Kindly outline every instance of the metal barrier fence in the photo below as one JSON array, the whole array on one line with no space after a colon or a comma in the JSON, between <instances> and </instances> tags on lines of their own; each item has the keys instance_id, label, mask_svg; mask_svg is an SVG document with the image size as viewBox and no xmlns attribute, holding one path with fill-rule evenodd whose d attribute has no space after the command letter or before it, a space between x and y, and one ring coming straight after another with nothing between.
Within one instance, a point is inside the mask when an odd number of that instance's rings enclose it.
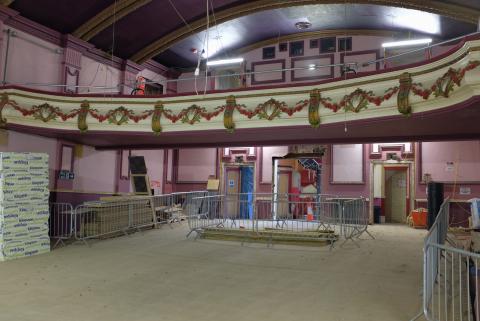
<instances>
[{"instance_id":1,"label":"metal barrier fence","mask_svg":"<svg viewBox=\"0 0 480 321\"><path fill-rule=\"evenodd\" d=\"M208 191L194 191L190 192L180 192L162 195L122 197L105 201L85 202L74 209L70 203L50 203L50 217L49 221L50 237L54 242L53 249L60 244L65 244L66 240L74 238L78 241L86 242L91 239L95 239L124 234L147 227L156 227L160 224L178 222L187 217L187 207L193 198L208 195Z\"/></svg>"},{"instance_id":2,"label":"metal barrier fence","mask_svg":"<svg viewBox=\"0 0 480 321\"><path fill-rule=\"evenodd\" d=\"M72 205L68 203L50 203L49 230L49 236L51 240L55 242L52 247L53 248L57 247L60 244L65 245L65 241L73 238L74 234L74 211Z\"/></svg>"},{"instance_id":3,"label":"metal barrier fence","mask_svg":"<svg viewBox=\"0 0 480 321\"><path fill-rule=\"evenodd\" d=\"M232 195L218 195L193 198L189 206L188 222L190 230L187 237L194 232L199 236L207 230L219 233L223 231L230 233L234 230L240 230L245 232L251 232L250 236L273 231L280 232L296 233L293 237L304 240L321 238L332 243L336 240L336 235L354 242L361 234L367 233L373 238L367 230L368 224L368 216L364 198L345 199L329 195L301 194L234 194ZM322 235L310 232L321 232L330 231ZM248 233L242 233L248 237Z\"/></svg>"},{"instance_id":4,"label":"metal barrier fence","mask_svg":"<svg viewBox=\"0 0 480 321\"><path fill-rule=\"evenodd\" d=\"M155 213L149 197L144 198L130 199L125 201L97 202L88 202L76 207L75 212L75 238L86 243L87 240L101 238L123 234L149 226L154 227L156 223Z\"/></svg>"},{"instance_id":5,"label":"metal barrier fence","mask_svg":"<svg viewBox=\"0 0 480 321\"><path fill-rule=\"evenodd\" d=\"M159 195L152 196L153 204L154 209L156 213L156 223L165 223L170 224L174 222L179 222L187 218L187 206L193 198L205 196L211 194L211 192L205 191L193 191L189 192L178 192L169 194Z\"/></svg>"},{"instance_id":6,"label":"metal barrier fence","mask_svg":"<svg viewBox=\"0 0 480 321\"><path fill-rule=\"evenodd\" d=\"M368 211L365 199L361 198L354 199L342 199L338 201L342 203L342 219L339 225L342 230L339 234L345 239L344 243L350 240L356 244L359 248L359 244L355 240L365 233L372 239L375 237L368 231L369 219Z\"/></svg>"},{"instance_id":7,"label":"metal barrier fence","mask_svg":"<svg viewBox=\"0 0 480 321\"><path fill-rule=\"evenodd\" d=\"M265 231L279 231L306 234L291 236L299 239L314 238L319 239L318 233L314 236L308 232L332 231L320 236L332 242L332 235L339 235L345 239L353 241L363 233L367 233L368 217L364 199L350 199L340 198L330 195L304 194L253 194L213 195L206 191L194 191L142 197L130 197L113 200L84 203L73 209L70 203L51 203L50 232L51 238L56 241L54 247L68 239L74 238L85 243L89 240L124 234L147 227L154 227L164 223L170 224L188 217L189 230L199 233L204 229L210 227L218 227L256 232Z\"/></svg>"},{"instance_id":8,"label":"metal barrier fence","mask_svg":"<svg viewBox=\"0 0 480 321\"><path fill-rule=\"evenodd\" d=\"M423 311L412 320L416 320L422 316L429 321L447 321L480 320L480 301L479 294L480 288L479 269L480 254L470 252L448 245L447 235L449 224L449 200L447 199L442 205L438 214L436 220L425 239L423 265Z\"/></svg>"}]
</instances>

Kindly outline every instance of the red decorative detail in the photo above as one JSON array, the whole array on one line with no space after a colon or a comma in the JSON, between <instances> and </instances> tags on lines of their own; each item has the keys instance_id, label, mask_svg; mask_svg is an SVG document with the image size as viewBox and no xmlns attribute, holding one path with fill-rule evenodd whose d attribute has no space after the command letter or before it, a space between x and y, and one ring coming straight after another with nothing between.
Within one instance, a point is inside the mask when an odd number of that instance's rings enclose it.
<instances>
[{"instance_id":1,"label":"red decorative detail","mask_svg":"<svg viewBox=\"0 0 480 321\"><path fill-rule=\"evenodd\" d=\"M303 100L299 102L293 107L288 107L287 103L281 102L275 105L278 106L278 110L282 113L286 113L288 116L292 116L293 114L302 110L309 105L310 101L308 100ZM236 108L239 112L241 114L248 117L250 119L257 115L258 115L264 112L265 104L260 104L252 111L247 108L244 104L240 104L236 105ZM275 115L268 117L268 120L272 120L275 116Z\"/></svg>"},{"instance_id":2,"label":"red decorative detail","mask_svg":"<svg viewBox=\"0 0 480 321\"><path fill-rule=\"evenodd\" d=\"M398 91L399 89L398 85L387 90L383 96L377 96L372 93L374 92L357 89L353 92L348 95L344 96L341 101L337 103L331 102L331 98L321 98L320 102L324 107L333 111L333 112L337 112L348 104L352 102L353 99L359 98L374 104L379 107L384 101L391 99Z\"/></svg>"},{"instance_id":3,"label":"red decorative detail","mask_svg":"<svg viewBox=\"0 0 480 321\"><path fill-rule=\"evenodd\" d=\"M342 109L357 112L368 107L368 103L378 106L390 99L399 92L399 87L395 86L385 91L383 95L377 96L371 91L366 91L359 88L347 95L337 102L333 102L330 98L321 97L319 103L326 108L336 112ZM449 69L443 76L439 78L427 89L420 83L413 83L411 90L414 95L427 99L432 95L447 97L454 90L454 86L460 86L466 72L474 69L480 66L480 60L468 62L465 67L458 69ZM283 113L290 116L302 110L310 104L310 99L300 101L290 108L286 103L272 99L250 110L244 105L236 104L235 108L239 113L250 119L256 115L261 119L273 120ZM77 117L81 109L74 109L64 114L59 108L46 104L24 108L13 100L8 100L6 104L23 115L37 117L46 122L58 117L63 121ZM192 124L199 122L202 118L208 121L224 112L226 105L216 107L212 112L208 112L204 106L192 105L176 114L170 110L164 109L160 111L164 117L174 123L180 120L185 123ZM155 109L144 111L137 115L131 110L121 106L102 114L94 109L89 109L87 113L101 123L108 119L119 125L131 120L137 123L148 118L154 114ZM43 115L48 112L47 116Z\"/></svg>"},{"instance_id":4,"label":"red decorative detail","mask_svg":"<svg viewBox=\"0 0 480 321\"><path fill-rule=\"evenodd\" d=\"M460 86L461 82L464 77L466 72L474 69L480 66L480 61L471 61L464 67L460 69L454 69L450 68L443 76L437 79L433 85L429 88L424 88L421 83L416 83L412 84L412 92L417 96L419 96L426 100L430 97L431 94L435 94L436 97L442 95L448 97L448 95L453 89L453 84Z\"/></svg>"},{"instance_id":5,"label":"red decorative detail","mask_svg":"<svg viewBox=\"0 0 480 321\"><path fill-rule=\"evenodd\" d=\"M40 106L33 106L30 108L24 108L19 105L13 100L9 100L6 105L9 105L15 110L19 112L24 116L30 116L34 115L40 111ZM64 121L68 120L68 119L76 117L80 111L79 109L75 109L73 110L69 113L64 113L62 112L57 108L52 107L48 109L55 115L59 117Z\"/></svg>"},{"instance_id":6,"label":"red decorative detail","mask_svg":"<svg viewBox=\"0 0 480 321\"><path fill-rule=\"evenodd\" d=\"M173 123L175 123L179 120L184 119L188 123L192 124L198 121L198 117L205 118L203 119L209 120L217 116L225 110L225 106L217 106L213 112L207 112L205 108L195 105L189 107L182 110L176 115L170 110L164 109L162 114ZM193 114L197 117L191 119L187 119L189 114Z\"/></svg>"}]
</instances>

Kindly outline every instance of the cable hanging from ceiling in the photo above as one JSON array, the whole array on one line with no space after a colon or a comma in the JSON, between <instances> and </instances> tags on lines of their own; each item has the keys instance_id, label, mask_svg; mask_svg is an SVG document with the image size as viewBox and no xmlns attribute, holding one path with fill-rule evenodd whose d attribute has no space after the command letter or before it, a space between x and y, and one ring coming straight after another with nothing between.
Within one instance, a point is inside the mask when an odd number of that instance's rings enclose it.
<instances>
[{"instance_id":1,"label":"cable hanging from ceiling","mask_svg":"<svg viewBox=\"0 0 480 321\"><path fill-rule=\"evenodd\" d=\"M345 24L344 28L345 28L343 43L344 55L344 60L347 56L347 26L348 28L347 21L347 15L348 17L347 10L347 1L345 0L344 3L344 20ZM347 122L347 110L345 107L344 112L344 131L346 135L348 131ZM346 79L348 74L345 65L341 67L342 73L343 71L344 81L348 80ZM345 87L344 92L345 97L347 94L347 90Z\"/></svg>"},{"instance_id":2,"label":"cable hanging from ceiling","mask_svg":"<svg viewBox=\"0 0 480 321\"><path fill-rule=\"evenodd\" d=\"M398 54L391 56L360 63L356 62L321 65L315 65L315 69L350 66L356 68L360 66L365 67L380 62L390 60L424 50L433 48L462 40L466 38L480 35L480 31L471 33L433 44L431 43L423 47L414 49ZM29 82L17 83L5 82L5 85L32 86L39 87L48 87L57 88L61 87L93 89L115 89L119 90L123 86L132 87L126 84L120 84L116 86L99 86L93 85L97 76L101 64L98 62L96 74L89 85L70 85L60 84L38 83ZM256 74L271 73L284 72L296 70L307 70L312 67L308 66L306 67L282 68L253 72L253 71L230 74L214 75L208 76L208 78L239 77L246 77ZM185 77L187 78L171 79L161 79L157 81L146 81L145 84L166 84L194 80L194 77ZM88 92L91 94L101 94L105 92ZM132 86L136 81L131 81ZM346 79L345 74L343 78Z\"/></svg>"},{"instance_id":3,"label":"cable hanging from ceiling","mask_svg":"<svg viewBox=\"0 0 480 321\"><path fill-rule=\"evenodd\" d=\"M111 64L112 69L114 65L114 61L115 41L115 32L116 24L117 16L116 18L117 10L117 0L115 0L114 3L113 12L112 31L112 37L111 56L111 60L110 62ZM105 68L105 85L107 82L107 72L108 68L109 67ZM111 81L110 83L112 87L113 85L113 75L111 75ZM112 95L110 96L113 96L113 92Z\"/></svg>"}]
</instances>

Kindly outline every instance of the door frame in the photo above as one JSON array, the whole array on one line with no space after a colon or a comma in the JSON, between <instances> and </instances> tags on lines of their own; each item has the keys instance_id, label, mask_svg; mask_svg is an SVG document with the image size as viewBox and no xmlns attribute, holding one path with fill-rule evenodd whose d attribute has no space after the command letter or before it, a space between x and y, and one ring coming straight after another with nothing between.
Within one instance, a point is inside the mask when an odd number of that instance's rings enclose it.
<instances>
[{"instance_id":1,"label":"door frame","mask_svg":"<svg viewBox=\"0 0 480 321\"><path fill-rule=\"evenodd\" d=\"M384 171L391 170L389 171L400 172L404 172L407 182L406 188L405 213L405 219L410 210L410 199L411 199L409 191L410 191L409 182L410 184L409 170L409 166L405 165L406 166L392 166L384 165L383 168ZM382 184L383 183L386 188L386 180L384 175ZM385 190L385 202L387 202L387 193ZM391 221L392 217L390 217ZM402 223L405 223L406 219L405 221Z\"/></svg>"},{"instance_id":2,"label":"door frame","mask_svg":"<svg viewBox=\"0 0 480 321\"><path fill-rule=\"evenodd\" d=\"M287 174L288 176L288 189L287 194L291 194L290 193L292 186L292 170L290 170L280 169L278 172L278 176L282 174ZM277 188L281 187L280 186L279 181L277 181L278 185Z\"/></svg>"},{"instance_id":3,"label":"door frame","mask_svg":"<svg viewBox=\"0 0 480 321\"><path fill-rule=\"evenodd\" d=\"M369 196L370 194L369 211L369 223L372 224L374 223L374 217L373 213L374 205L374 165L382 165L385 171L385 166L390 168L398 167L403 168L407 167L407 177L408 183L407 190L409 191L408 196L407 211L408 211L414 208L415 197L416 193L416 170L417 170L415 162L412 160L405 160L393 162L382 160L370 160L370 164L369 183L370 188ZM382 184L385 184L385 180L383 178Z\"/></svg>"},{"instance_id":4,"label":"door frame","mask_svg":"<svg viewBox=\"0 0 480 321\"><path fill-rule=\"evenodd\" d=\"M232 169L238 169L240 172L240 167L253 167L253 192L254 196L256 194L257 182L257 176L255 162L233 163L227 163L221 162L220 179L220 190L221 194L226 195L227 188L226 183L226 174L227 170Z\"/></svg>"}]
</instances>

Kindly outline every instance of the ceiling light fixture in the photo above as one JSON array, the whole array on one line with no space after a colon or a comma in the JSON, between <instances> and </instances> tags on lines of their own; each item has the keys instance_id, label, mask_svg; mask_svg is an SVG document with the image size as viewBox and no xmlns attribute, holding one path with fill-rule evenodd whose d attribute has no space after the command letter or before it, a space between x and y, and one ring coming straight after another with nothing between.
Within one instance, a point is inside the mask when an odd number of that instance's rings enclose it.
<instances>
[{"instance_id":1,"label":"ceiling light fixture","mask_svg":"<svg viewBox=\"0 0 480 321\"><path fill-rule=\"evenodd\" d=\"M316 67L316 65L314 64L309 64L308 68L309 67L308 69L310 70L314 70Z\"/></svg>"},{"instance_id":2,"label":"ceiling light fixture","mask_svg":"<svg viewBox=\"0 0 480 321\"><path fill-rule=\"evenodd\" d=\"M308 21L300 21L295 23L295 27L300 30L303 30L311 28L312 24Z\"/></svg>"},{"instance_id":3,"label":"ceiling light fixture","mask_svg":"<svg viewBox=\"0 0 480 321\"><path fill-rule=\"evenodd\" d=\"M393 42L383 43L382 46L384 48L398 47L407 46L420 45L425 44L429 44L433 41L432 40L431 38L426 38L424 39L416 39L408 40Z\"/></svg>"},{"instance_id":4,"label":"ceiling light fixture","mask_svg":"<svg viewBox=\"0 0 480 321\"><path fill-rule=\"evenodd\" d=\"M207 64L209 66L214 66L231 64L242 63L244 60L244 58L240 58L242 57L238 58L226 59L220 60L216 60L208 61Z\"/></svg>"}]
</instances>

